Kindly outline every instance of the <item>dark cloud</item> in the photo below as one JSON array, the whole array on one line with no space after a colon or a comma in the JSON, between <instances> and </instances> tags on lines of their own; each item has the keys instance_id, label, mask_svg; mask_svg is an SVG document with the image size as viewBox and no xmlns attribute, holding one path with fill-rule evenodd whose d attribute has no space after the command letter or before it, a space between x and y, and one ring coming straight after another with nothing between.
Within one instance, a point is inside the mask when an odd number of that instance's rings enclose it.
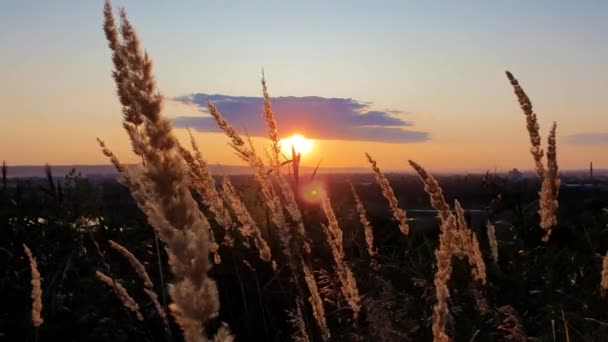
<instances>
[{"instance_id":1,"label":"dark cloud","mask_svg":"<svg viewBox=\"0 0 608 342\"><path fill-rule=\"evenodd\" d=\"M565 142L570 144L579 145L599 145L608 144L608 133L580 133L578 134L570 135L565 138Z\"/></svg>"},{"instance_id":2,"label":"dark cloud","mask_svg":"<svg viewBox=\"0 0 608 342\"><path fill-rule=\"evenodd\" d=\"M413 124L409 121L403 119L404 113L397 110L378 111L369 109L370 104L357 101L352 99L336 98L310 97L279 97L271 99L278 122L281 135L286 136L293 133L301 133L312 138L394 142L401 143L421 141L430 140L428 133L409 129ZM213 102L228 121L238 129L246 130L251 136L265 136L265 123L261 116L263 105L262 97L242 97L197 93L172 99L176 101L197 106L207 113L206 104L208 99ZM212 118L207 116L194 117L186 116L179 116L172 121L176 127L186 127L205 132L214 132L219 131Z\"/></svg>"}]
</instances>

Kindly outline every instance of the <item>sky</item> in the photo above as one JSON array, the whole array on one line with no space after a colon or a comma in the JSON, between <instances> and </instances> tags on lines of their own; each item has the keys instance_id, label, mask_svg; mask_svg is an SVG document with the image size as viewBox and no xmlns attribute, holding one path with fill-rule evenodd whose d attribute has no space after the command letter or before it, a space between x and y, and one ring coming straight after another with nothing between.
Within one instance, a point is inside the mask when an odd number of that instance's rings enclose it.
<instances>
[{"instance_id":1,"label":"sky","mask_svg":"<svg viewBox=\"0 0 608 342\"><path fill-rule=\"evenodd\" d=\"M302 158L302 164L335 167L367 167L364 151L370 153L384 170L408 171L407 160L412 159L436 171L469 171L531 169L533 164L523 115L503 71L513 71L531 98L539 118L543 143L554 120L558 123L558 161L562 169L585 169L591 160L597 168L608 168L608 65L608 45L604 39L608 28L608 1L415 2L411 1L195 1L126 0L113 2L115 9L124 6L152 60L159 88L165 97L164 114L172 120L178 137L187 141L187 128L191 129L209 163L242 165L210 121L204 104L211 99L236 127L251 134L260 149L269 143L263 137L260 73L264 70L279 122L280 135L299 133L315 140L313 150ZM101 138L123 161L136 161L122 127L120 107L112 78L110 53L102 31L102 0L60 0L50 1L6 0L0 1L0 118L4 128L0 138L0 157L10 165L63 164L107 164L94 139Z\"/></svg>"}]
</instances>

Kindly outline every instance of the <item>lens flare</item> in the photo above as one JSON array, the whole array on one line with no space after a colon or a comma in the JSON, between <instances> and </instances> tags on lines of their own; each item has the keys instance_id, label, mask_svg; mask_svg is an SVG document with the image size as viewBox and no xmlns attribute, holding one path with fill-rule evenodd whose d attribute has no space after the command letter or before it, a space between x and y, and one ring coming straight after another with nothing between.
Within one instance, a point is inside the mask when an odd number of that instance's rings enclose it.
<instances>
[{"instance_id":1,"label":"lens flare","mask_svg":"<svg viewBox=\"0 0 608 342\"><path fill-rule=\"evenodd\" d=\"M320 203L320 198L321 192L324 191L325 187L323 183L319 181L312 181L301 184L300 193L301 199L305 202L311 204Z\"/></svg>"}]
</instances>

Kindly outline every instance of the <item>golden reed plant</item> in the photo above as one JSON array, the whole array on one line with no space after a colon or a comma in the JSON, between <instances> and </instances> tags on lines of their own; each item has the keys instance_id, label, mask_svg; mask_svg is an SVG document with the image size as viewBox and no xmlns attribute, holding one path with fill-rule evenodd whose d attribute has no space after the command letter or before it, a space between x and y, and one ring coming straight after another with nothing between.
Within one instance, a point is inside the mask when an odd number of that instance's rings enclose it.
<instances>
[{"instance_id":1,"label":"golden reed plant","mask_svg":"<svg viewBox=\"0 0 608 342\"><path fill-rule=\"evenodd\" d=\"M526 127L529 134L531 145L530 151L533 157L537 174L541 182L541 189L539 192L539 213L541 221L539 226L546 232L542 239L546 243L551 235L553 227L557 224L556 211L558 207L558 203L557 199L560 182L558 176L558 172L556 140L556 131L557 125L554 121L549 135L548 142L546 168L543 163L544 152L541 147L541 137L539 132L540 128L538 122L536 113L534 112L532 102L521 86L518 81L511 72L506 71L506 75L512 86L521 108L526 118Z\"/></svg>"},{"instance_id":2,"label":"golden reed plant","mask_svg":"<svg viewBox=\"0 0 608 342\"><path fill-rule=\"evenodd\" d=\"M114 279L108 276L100 271L96 271L96 276L99 281L104 284L111 288L117 297L121 302L123 306L134 313L139 321L143 321L143 317L139 310L139 306L135 300L131 297L126 289L119 283Z\"/></svg>"},{"instance_id":3,"label":"golden reed plant","mask_svg":"<svg viewBox=\"0 0 608 342\"><path fill-rule=\"evenodd\" d=\"M144 283L144 291L149 298L152 302L155 307L165 326L169 326L168 325L167 317L165 311L159 301L157 293L154 290L154 285L151 279L146 270L145 266L139 261L135 255L131 253L128 249L114 241L110 240L109 243L111 248L113 249L123 256L128 262L132 268Z\"/></svg>"},{"instance_id":4,"label":"golden reed plant","mask_svg":"<svg viewBox=\"0 0 608 342\"><path fill-rule=\"evenodd\" d=\"M209 318L216 316L219 309L219 303L216 285L207 275L209 268L209 223L200 211L190 192L188 185L188 167L181 155L178 142L171 130L171 123L162 116L162 97L156 89L156 83L152 74L152 64L147 54L142 51L138 38L124 11L120 13L121 23L119 32L115 23L110 1L106 0L104 10L104 30L111 50L114 67L113 74L119 98L123 108L123 125L131 140L133 151L143 159L142 171L139 176L148 187L138 197L147 203L149 221L165 244L174 280L168 289L173 302L170 306L173 315L183 331L186 341L205 341L204 324Z\"/></svg>"},{"instance_id":5,"label":"golden reed plant","mask_svg":"<svg viewBox=\"0 0 608 342\"><path fill-rule=\"evenodd\" d=\"M322 225L328 243L336 266L336 273L341 286L340 287L342 294L353 311L354 318L357 319L361 308L359 292L355 278L350 267L346 264L343 245L343 233L331 204L329 197L326 191L320 191L321 206L329 223Z\"/></svg>"},{"instance_id":6,"label":"golden reed plant","mask_svg":"<svg viewBox=\"0 0 608 342\"><path fill-rule=\"evenodd\" d=\"M601 275L601 279L600 286L604 295L608 293L608 251L604 257L603 256Z\"/></svg>"},{"instance_id":7,"label":"golden reed plant","mask_svg":"<svg viewBox=\"0 0 608 342\"><path fill-rule=\"evenodd\" d=\"M439 246L435 253L437 262L437 268L434 280L436 295L436 303L434 307L433 324L432 329L435 342L446 342L450 340L445 331L449 310L448 304L449 292L448 284L452 271L452 258L466 259L471 267L472 278L482 284L486 284L486 268L476 235L467 226L463 210L458 201L455 201L456 216L452 213L444 198L442 190L435 178L431 175L420 165L412 160L408 161L424 184L424 188L431 200L431 204L437 211L441 222L440 227Z\"/></svg>"},{"instance_id":8,"label":"golden reed plant","mask_svg":"<svg viewBox=\"0 0 608 342\"><path fill-rule=\"evenodd\" d=\"M279 159L280 148L278 136L278 127L267 90L267 85L263 74L262 84L264 99L264 109L263 116L266 122L268 133L268 137L271 141L270 159L272 172L268 172L262 159L256 152L250 139L245 140L231 124L227 122L215 105L208 101L207 105L210 114L218 126L230 140L229 144L239 157L248 163L254 171L254 177L259 186L272 222L277 229L275 233L292 274L292 279L298 290L300 296L306 297L300 286L298 275L303 275L304 281L310 295L308 297L313 310L313 315L324 339L328 339L330 335L327 326L321 297L314 277L308 256L311 251L311 245L305 229L301 213L293 191L281 173ZM275 190L275 182L280 190Z\"/></svg>"},{"instance_id":9,"label":"golden reed plant","mask_svg":"<svg viewBox=\"0 0 608 342\"><path fill-rule=\"evenodd\" d=\"M306 283L310 293L308 300L311 305L313 316L321 332L322 339L326 341L330 339L331 335L330 331L327 325L325 311L317 283L312 270L308 263L301 259L301 264L304 280ZM301 307L297 308L298 312L301 311Z\"/></svg>"},{"instance_id":10,"label":"golden reed plant","mask_svg":"<svg viewBox=\"0 0 608 342\"><path fill-rule=\"evenodd\" d=\"M359 218L359 220L364 229L364 235L366 243L367 250L370 257L370 266L376 270L380 267L377 259L378 253L374 243L373 227L367 217L366 210L355 189L354 185L349 181L349 185L355 201L356 208Z\"/></svg>"},{"instance_id":11,"label":"golden reed plant","mask_svg":"<svg viewBox=\"0 0 608 342\"><path fill-rule=\"evenodd\" d=\"M407 217L405 211L398 207L398 201L390 184L387 178L381 171L377 165L377 162L367 153L365 153L369 163L371 164L376 180L380 187L383 195L387 200L395 218L399 224L399 228L402 233L407 236L409 233L409 226L407 222Z\"/></svg>"},{"instance_id":12,"label":"golden reed plant","mask_svg":"<svg viewBox=\"0 0 608 342\"><path fill-rule=\"evenodd\" d=\"M232 246L233 242L233 228L234 224L228 210L225 206L223 200L216 189L213 177L209 171L207 163L204 159L194 138L188 129L191 144L194 154L187 150L183 147L179 145L180 153L187 164L190 177L190 185L201 197L203 204L210 210L219 226L223 227L225 231L224 242L227 246ZM215 234L211 228L209 231L211 242L210 250L213 254L215 264L221 263L221 259L218 252L219 246L216 241Z\"/></svg>"},{"instance_id":13,"label":"golden reed plant","mask_svg":"<svg viewBox=\"0 0 608 342\"><path fill-rule=\"evenodd\" d=\"M238 228L242 236L248 239L251 239L259 252L259 257L266 262L273 262L271 251L266 241L263 236L259 227L249 212L239 196L237 191L232 184L227 176L224 176L222 183L222 195L234 212L240 224Z\"/></svg>"},{"instance_id":14,"label":"golden reed plant","mask_svg":"<svg viewBox=\"0 0 608 342\"><path fill-rule=\"evenodd\" d=\"M32 288L31 293L32 304L31 315L32 324L36 329L40 327L44 321L41 314L43 306L42 303L42 298L41 277L38 268L36 260L28 246L25 244L23 244L24 253L26 254L30 266L31 280L31 284Z\"/></svg>"}]
</instances>

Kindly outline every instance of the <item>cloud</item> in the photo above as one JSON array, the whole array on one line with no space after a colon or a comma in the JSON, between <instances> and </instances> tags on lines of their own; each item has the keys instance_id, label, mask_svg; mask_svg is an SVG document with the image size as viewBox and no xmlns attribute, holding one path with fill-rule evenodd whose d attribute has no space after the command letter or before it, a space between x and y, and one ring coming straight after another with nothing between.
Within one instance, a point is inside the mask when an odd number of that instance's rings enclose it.
<instances>
[{"instance_id":1,"label":"cloud","mask_svg":"<svg viewBox=\"0 0 608 342\"><path fill-rule=\"evenodd\" d=\"M352 99L309 96L307 97L279 97L271 99L279 125L280 135L285 136L295 133L300 133L315 139L333 139L389 142L400 143L424 141L431 139L428 133L409 129L413 124L402 117L406 114L397 110L389 110L383 111L370 109L370 103L364 103ZM235 128L246 131L253 136L266 136L266 130L265 123L261 116L263 105L262 97L245 97L197 93L171 99L184 104L194 105L207 114L206 103L208 99L215 104L223 115ZM177 116L172 123L177 127L183 128L187 127L204 132L218 132L217 126L210 116Z\"/></svg>"},{"instance_id":2,"label":"cloud","mask_svg":"<svg viewBox=\"0 0 608 342\"><path fill-rule=\"evenodd\" d=\"M579 145L599 145L608 144L608 133L578 133L580 134L575 134L565 137L565 142L570 144Z\"/></svg>"}]
</instances>

